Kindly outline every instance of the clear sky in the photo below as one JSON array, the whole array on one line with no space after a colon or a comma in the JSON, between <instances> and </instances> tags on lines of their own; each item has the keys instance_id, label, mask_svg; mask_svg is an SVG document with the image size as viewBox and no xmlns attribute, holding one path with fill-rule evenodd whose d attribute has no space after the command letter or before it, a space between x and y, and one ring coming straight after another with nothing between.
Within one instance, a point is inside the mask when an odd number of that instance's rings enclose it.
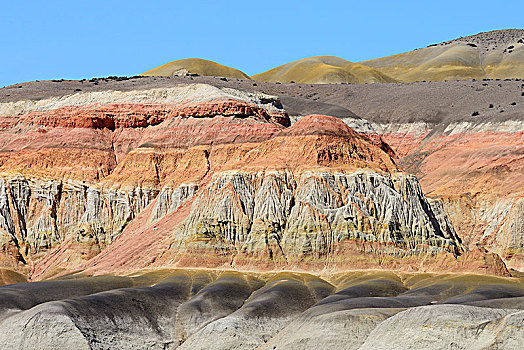
<instances>
[{"instance_id":1,"label":"clear sky","mask_svg":"<svg viewBox=\"0 0 524 350\"><path fill-rule=\"evenodd\" d=\"M495 29L524 28L524 1L443 0L435 1L267 1L153 1L70 0L64 1L4 1L0 8L0 87L24 81L51 79L77 79L113 75L132 76L173 60L192 57L204 58L237 68L250 75L255 74L294 60L317 55L334 55L356 62L403 52L459 37Z\"/></svg>"}]
</instances>

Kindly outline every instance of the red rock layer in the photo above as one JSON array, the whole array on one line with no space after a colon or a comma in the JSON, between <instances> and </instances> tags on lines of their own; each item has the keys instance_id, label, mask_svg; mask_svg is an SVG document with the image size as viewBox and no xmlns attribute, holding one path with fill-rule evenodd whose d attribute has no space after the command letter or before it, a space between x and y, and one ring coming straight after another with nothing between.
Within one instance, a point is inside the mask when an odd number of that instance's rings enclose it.
<instances>
[{"instance_id":1,"label":"red rock layer","mask_svg":"<svg viewBox=\"0 0 524 350\"><path fill-rule=\"evenodd\" d=\"M0 123L5 128L0 134L0 171L28 177L85 181L99 187L131 190L151 188L158 192L165 186L176 186L190 181L203 189L217 173L242 170L254 174L261 171L280 170L293 173L297 177L306 172L324 170L346 172L368 169L383 173L394 172L398 169L387 146L380 138L362 136L337 118L317 115L305 117L287 129L289 120L284 113L270 113L263 108L242 102L226 100L184 105L120 104L68 107L42 112L34 112L21 116L1 118ZM173 232L189 214L190 201L158 222L151 223L154 201L129 222L124 230L110 246L94 257L99 247L85 247L86 242L62 236L61 244L49 254L34 255L33 279L47 277L57 272L77 269L86 259L91 258L83 267L94 273L113 271L131 271L140 268L168 265L187 266L227 263L229 253L217 242L212 251L192 251L180 252L173 244ZM366 253L346 243L337 248L344 257L335 265L350 268L376 266L377 262L366 257ZM267 256L256 257L238 255L237 266L264 266L267 262ZM389 268L397 268L402 261L409 260L408 266L416 266L418 259L401 258L383 264ZM314 260L310 263L300 264L292 268L320 268L319 262ZM442 266L452 266L452 257L435 258L434 267L441 258L445 260ZM117 215L111 211L108 216Z\"/></svg>"},{"instance_id":2,"label":"red rock layer","mask_svg":"<svg viewBox=\"0 0 524 350\"><path fill-rule=\"evenodd\" d=\"M101 129L106 128L112 130L119 128L142 128L158 124L165 120L177 117L210 118L217 116L253 117L260 120L274 121L285 126L289 126L289 119L284 112L277 112L269 113L263 108L244 102L233 100L220 100L216 101L210 101L193 104L189 103L180 105L158 104L117 103L105 105L71 106L45 111L34 111L21 116L0 116L0 127L5 130L18 124L35 125L46 127L84 128Z\"/></svg>"},{"instance_id":3,"label":"red rock layer","mask_svg":"<svg viewBox=\"0 0 524 350\"><path fill-rule=\"evenodd\" d=\"M181 209L157 222L150 222L151 207L140 215L118 238L115 243L85 265L86 272L98 274L112 271L129 272L136 269L167 266L186 267L232 267L256 270L294 269L312 271L331 269L357 269L380 268L410 271L452 271L457 272L472 271L504 275L508 273L498 257L476 250L458 258L450 254L440 254L410 255L389 244L350 240L337 243L330 256L296 260L292 263L278 253L279 247L260 252L256 255L241 252L233 245L218 238L200 238L204 244L190 245L191 249L181 249L175 238L175 230L185 219L192 203L188 202ZM204 188L213 173L230 169L255 171L260 170L286 169L296 174L306 170L321 169L328 165L331 170L338 169L345 171L366 168L389 171L397 169L386 153L381 151L336 118L321 116L307 116L291 128L283 131L270 140L254 145L246 144L242 145L226 144L206 148L209 153L207 160L211 171L200 174L199 187ZM251 148L246 152L239 152L239 147ZM232 159L223 155L236 155ZM203 150L201 145L196 150Z\"/></svg>"},{"instance_id":4,"label":"red rock layer","mask_svg":"<svg viewBox=\"0 0 524 350\"><path fill-rule=\"evenodd\" d=\"M262 108L245 102L229 100L220 100L193 104L174 105L156 104L119 104L67 107L41 112L36 111L20 116L0 116L0 124L4 130L0 134L0 171L55 178L64 178L95 182L107 177L126 156L130 152L138 148L186 148L201 144L261 141L269 138L290 122L285 112L268 112ZM145 159L146 163L155 162L158 157L154 159ZM249 128L244 127L247 122Z\"/></svg>"}]
</instances>

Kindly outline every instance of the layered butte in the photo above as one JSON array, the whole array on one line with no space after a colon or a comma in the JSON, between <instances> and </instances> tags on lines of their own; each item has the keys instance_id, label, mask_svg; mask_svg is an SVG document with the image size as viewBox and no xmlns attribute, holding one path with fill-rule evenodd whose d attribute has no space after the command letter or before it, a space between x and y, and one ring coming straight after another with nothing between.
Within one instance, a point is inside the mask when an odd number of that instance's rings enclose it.
<instances>
[{"instance_id":1,"label":"layered butte","mask_svg":"<svg viewBox=\"0 0 524 350\"><path fill-rule=\"evenodd\" d=\"M27 272L34 280L80 269L90 273L123 272L168 266L253 269L258 270L288 269L335 270L376 267L414 270L425 269L471 270L505 273L503 265L493 255L465 256L463 242L445 211L442 200L427 199L416 177L401 171L392 158L392 150L379 136L355 131L340 119L322 115L309 115L290 126L290 120L279 99L272 95L204 84L183 84L178 86L140 90L79 92L66 96L6 102L0 105L2 124L2 176L0 190L3 266Z\"/></svg>"}]
</instances>

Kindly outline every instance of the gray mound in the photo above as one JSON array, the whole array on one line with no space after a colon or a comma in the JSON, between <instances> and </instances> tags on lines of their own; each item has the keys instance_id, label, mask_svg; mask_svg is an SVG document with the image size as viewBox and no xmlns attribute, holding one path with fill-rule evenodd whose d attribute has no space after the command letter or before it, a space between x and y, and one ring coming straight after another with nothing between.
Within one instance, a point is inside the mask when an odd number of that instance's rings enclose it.
<instances>
[{"instance_id":1,"label":"gray mound","mask_svg":"<svg viewBox=\"0 0 524 350\"><path fill-rule=\"evenodd\" d=\"M211 322L226 316L240 308L253 291L263 286L263 282L255 278L250 278L238 272L225 272L218 279L208 285L192 298L181 305L178 310L177 319L177 337L181 342L186 340L188 336L193 334L200 329Z\"/></svg>"},{"instance_id":2,"label":"gray mound","mask_svg":"<svg viewBox=\"0 0 524 350\"><path fill-rule=\"evenodd\" d=\"M375 327L383 321L404 309L387 308L385 309L354 309L338 311L325 314L320 314L309 318L303 317L287 326L260 349L276 350L279 349L293 350L318 348L325 349L344 349L349 350L358 349L364 342Z\"/></svg>"},{"instance_id":3,"label":"gray mound","mask_svg":"<svg viewBox=\"0 0 524 350\"><path fill-rule=\"evenodd\" d=\"M330 284L317 278L309 281L304 281L299 277L293 274L285 274L275 278L251 296L242 307L230 315L209 324L190 337L181 345L180 349L253 349L269 341L271 337L297 316L321 298L326 296L334 289Z\"/></svg>"},{"instance_id":4,"label":"gray mound","mask_svg":"<svg viewBox=\"0 0 524 350\"><path fill-rule=\"evenodd\" d=\"M190 295L191 278L187 275L179 275L152 287L130 288L119 289L60 301L47 302L25 311L11 313L0 325L0 348L27 349L31 348L46 349L55 349L59 347L66 349L165 349L175 342L174 330L173 326L178 306Z\"/></svg>"},{"instance_id":5,"label":"gray mound","mask_svg":"<svg viewBox=\"0 0 524 350\"><path fill-rule=\"evenodd\" d=\"M367 339L360 349L365 350L400 349L521 349L524 342L524 311L520 311L504 309L492 309L460 305L433 305L413 308L399 313L379 324L369 335Z\"/></svg>"}]
</instances>

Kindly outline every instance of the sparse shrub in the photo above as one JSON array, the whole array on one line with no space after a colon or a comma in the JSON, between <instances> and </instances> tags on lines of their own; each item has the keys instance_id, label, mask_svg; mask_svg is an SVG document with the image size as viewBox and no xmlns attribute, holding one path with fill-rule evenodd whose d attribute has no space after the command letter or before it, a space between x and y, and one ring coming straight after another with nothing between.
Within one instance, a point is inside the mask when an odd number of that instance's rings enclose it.
<instances>
[{"instance_id":1,"label":"sparse shrub","mask_svg":"<svg viewBox=\"0 0 524 350\"><path fill-rule=\"evenodd\" d=\"M478 116L479 114L479 112L478 111L474 111L472 114L472 116Z\"/></svg>"},{"instance_id":2,"label":"sparse shrub","mask_svg":"<svg viewBox=\"0 0 524 350\"><path fill-rule=\"evenodd\" d=\"M515 106L516 104L516 102L512 102L511 104L510 102L510 105Z\"/></svg>"},{"instance_id":3,"label":"sparse shrub","mask_svg":"<svg viewBox=\"0 0 524 350\"><path fill-rule=\"evenodd\" d=\"M491 104L490 103L489 108L494 108L494 106L495 105Z\"/></svg>"},{"instance_id":4,"label":"sparse shrub","mask_svg":"<svg viewBox=\"0 0 524 350\"><path fill-rule=\"evenodd\" d=\"M74 90L75 92L79 91L83 91L82 90L78 88Z\"/></svg>"}]
</instances>

